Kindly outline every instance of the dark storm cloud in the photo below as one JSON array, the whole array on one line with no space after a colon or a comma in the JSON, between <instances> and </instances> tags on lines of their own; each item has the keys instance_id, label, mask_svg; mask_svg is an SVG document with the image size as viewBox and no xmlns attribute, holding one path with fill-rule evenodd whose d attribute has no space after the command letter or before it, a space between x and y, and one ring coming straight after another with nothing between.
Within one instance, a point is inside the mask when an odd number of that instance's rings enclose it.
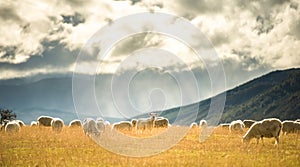
<instances>
[{"instance_id":1,"label":"dark storm cloud","mask_svg":"<svg viewBox=\"0 0 300 167\"><path fill-rule=\"evenodd\" d=\"M63 18L63 23L72 24L74 26L76 26L80 24L80 23L84 23L85 22L85 18L80 13L76 12L75 13L74 15L61 15Z\"/></svg>"},{"instance_id":2,"label":"dark storm cloud","mask_svg":"<svg viewBox=\"0 0 300 167\"><path fill-rule=\"evenodd\" d=\"M0 6L0 18L3 20L8 21L6 20L17 21L17 22L21 21L21 18L19 16L16 12L14 8L6 6L2 6L1 8Z\"/></svg>"},{"instance_id":3,"label":"dark storm cloud","mask_svg":"<svg viewBox=\"0 0 300 167\"><path fill-rule=\"evenodd\" d=\"M129 0L131 3L131 5L134 5L142 1L143 0ZM113 0L116 1L128 1L126 0Z\"/></svg>"},{"instance_id":4,"label":"dark storm cloud","mask_svg":"<svg viewBox=\"0 0 300 167\"><path fill-rule=\"evenodd\" d=\"M255 30L259 31L256 33L259 35L263 33L268 33L274 28L274 24L271 22L270 17L265 18L259 15L258 15L256 19L257 25L255 28Z\"/></svg>"},{"instance_id":5,"label":"dark storm cloud","mask_svg":"<svg viewBox=\"0 0 300 167\"><path fill-rule=\"evenodd\" d=\"M240 61L239 67L242 69L247 70L251 69L251 70L259 68L262 64L263 63L262 60L261 60L257 57L251 56L254 54L250 51L240 49L238 50L233 49L232 52L232 54L237 55L239 57Z\"/></svg>"},{"instance_id":6,"label":"dark storm cloud","mask_svg":"<svg viewBox=\"0 0 300 167\"><path fill-rule=\"evenodd\" d=\"M156 34L150 33L142 33L140 34L134 35L119 42L119 44L115 45L116 47L113 52L112 54L115 56L122 55L126 55L130 54L136 50L147 47L152 47L159 46L159 45L161 41L159 40L152 40L155 35Z\"/></svg>"},{"instance_id":7,"label":"dark storm cloud","mask_svg":"<svg viewBox=\"0 0 300 167\"><path fill-rule=\"evenodd\" d=\"M287 3L291 1L289 0L263 0L265 1L257 0L246 1L242 0L236 0L235 3L236 5L242 9L249 10L253 13L264 15L268 15L273 8L276 7L283 5L285 3Z\"/></svg>"},{"instance_id":8,"label":"dark storm cloud","mask_svg":"<svg viewBox=\"0 0 300 167\"><path fill-rule=\"evenodd\" d=\"M81 6L85 4L87 2L84 0L64 0L66 3L71 5L72 6Z\"/></svg>"},{"instance_id":9,"label":"dark storm cloud","mask_svg":"<svg viewBox=\"0 0 300 167\"><path fill-rule=\"evenodd\" d=\"M0 46L0 51L4 52L3 53L3 56L2 54L1 58L14 59L17 52L17 48L19 47L15 46Z\"/></svg>"},{"instance_id":10,"label":"dark storm cloud","mask_svg":"<svg viewBox=\"0 0 300 167\"><path fill-rule=\"evenodd\" d=\"M53 68L55 69L66 68L73 64L79 51L79 50L70 51L65 45L60 43L61 42L57 40L53 41L50 41L45 39L42 43L45 49L44 50L41 54L37 55L31 55L27 61L19 64L12 64L5 62L0 63L0 70L8 70L10 69L16 71L29 71L35 69L49 69ZM8 53L6 54L11 53L11 55L15 55L15 47L11 47Z\"/></svg>"},{"instance_id":11,"label":"dark storm cloud","mask_svg":"<svg viewBox=\"0 0 300 167\"><path fill-rule=\"evenodd\" d=\"M131 4L134 5L137 3L141 2L143 0L131 0Z\"/></svg>"},{"instance_id":12,"label":"dark storm cloud","mask_svg":"<svg viewBox=\"0 0 300 167\"><path fill-rule=\"evenodd\" d=\"M218 2L217 3L213 1L197 0L198 1L192 0L179 0L175 2L179 4L178 5L182 6L183 9L186 9L187 13L192 12L199 14L208 13L213 12L213 13L217 12L221 12L223 8L222 9L223 5L222 1Z\"/></svg>"},{"instance_id":13,"label":"dark storm cloud","mask_svg":"<svg viewBox=\"0 0 300 167\"><path fill-rule=\"evenodd\" d=\"M298 8L298 3L294 2L291 2L290 7L291 8L297 10Z\"/></svg>"}]
</instances>

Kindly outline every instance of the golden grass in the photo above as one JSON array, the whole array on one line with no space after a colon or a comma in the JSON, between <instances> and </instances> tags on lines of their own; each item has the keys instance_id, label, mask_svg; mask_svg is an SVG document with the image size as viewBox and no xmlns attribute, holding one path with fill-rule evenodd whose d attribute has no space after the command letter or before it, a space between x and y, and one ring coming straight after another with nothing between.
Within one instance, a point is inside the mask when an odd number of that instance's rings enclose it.
<instances>
[{"instance_id":1,"label":"golden grass","mask_svg":"<svg viewBox=\"0 0 300 167\"><path fill-rule=\"evenodd\" d=\"M136 158L121 156L110 152L102 148L85 135L80 128L67 128L66 126L60 134L53 133L50 128L37 128L23 127L20 133L11 135L1 132L0 139L0 166L300 166L300 135L292 134L285 136L281 136L279 148L274 147L274 139L265 139L265 147L261 143L257 146L255 140L251 141L248 145L241 144L241 134L230 134L227 129L218 128L214 132L205 142L199 144L199 128L193 128L189 131L185 138L168 151L150 157L140 158Z\"/></svg>"}]
</instances>

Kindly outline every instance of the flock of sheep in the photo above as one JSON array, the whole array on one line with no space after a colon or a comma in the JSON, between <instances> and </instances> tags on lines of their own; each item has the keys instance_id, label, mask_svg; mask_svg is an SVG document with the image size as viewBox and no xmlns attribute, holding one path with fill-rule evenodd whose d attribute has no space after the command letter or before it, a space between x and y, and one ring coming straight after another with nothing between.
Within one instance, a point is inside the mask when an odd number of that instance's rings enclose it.
<instances>
[{"instance_id":1,"label":"flock of sheep","mask_svg":"<svg viewBox=\"0 0 300 167\"><path fill-rule=\"evenodd\" d=\"M244 143L245 142L249 142L251 139L256 138L257 140L257 145L259 141L259 139L261 139L263 144L263 138L270 138L274 137L276 141L275 144L277 145L279 142L279 137L281 132L286 135L289 133L300 133L300 119L298 119L294 121L288 120L281 122L279 119L275 118L269 118L260 121L248 120L241 121L241 120L232 121L230 124L221 124L220 126L225 128L229 128L230 133L231 132L244 132L245 128L249 128L246 133L242 138Z\"/></svg>"},{"instance_id":2,"label":"flock of sheep","mask_svg":"<svg viewBox=\"0 0 300 167\"><path fill-rule=\"evenodd\" d=\"M289 133L300 133L300 118L294 121L288 120L282 122L278 119L274 118L269 118L260 121L248 120L241 121L241 120L232 121L231 123L221 124L218 126L220 127L229 129L230 133L234 133L238 132L243 133L245 132L246 128L248 129L242 138L244 142L249 142L251 139L256 138L258 143L260 138L263 144L263 138L270 138L274 137L276 141L275 144L279 144L279 136L282 130L285 135ZM163 117L157 117L156 114L150 114L150 118L134 119L130 121L123 121L115 123L110 126L110 122L106 121L101 118L96 119L88 118L83 121L83 124L79 119L74 120L69 123L69 127L82 127L84 132L88 136L92 136L99 137L109 126L111 130L116 130L121 131L123 130L134 131L139 134L147 131L151 133L153 128L167 128L171 126L168 119ZM48 116L41 116L37 118L37 121L32 121L30 125L31 127L38 126L42 126L51 127L54 132L59 133L61 132L65 125L63 120L59 118L55 118ZM0 127L2 131L3 128L7 133L19 132L21 128L26 125L20 120L15 120L4 123L6 124ZM198 125L197 123L191 123L191 127L196 127L205 128L208 126L206 120L201 120Z\"/></svg>"}]
</instances>

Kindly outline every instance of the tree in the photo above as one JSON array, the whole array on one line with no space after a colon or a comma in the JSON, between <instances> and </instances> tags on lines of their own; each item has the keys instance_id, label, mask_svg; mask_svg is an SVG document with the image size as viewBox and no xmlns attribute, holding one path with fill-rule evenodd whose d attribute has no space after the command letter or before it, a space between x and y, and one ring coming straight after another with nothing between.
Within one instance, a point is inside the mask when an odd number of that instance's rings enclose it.
<instances>
[{"instance_id":1,"label":"tree","mask_svg":"<svg viewBox=\"0 0 300 167\"><path fill-rule=\"evenodd\" d=\"M1 117L0 123L3 124L4 124L9 121L17 119L16 118L16 114L11 111L13 110L5 109L0 109Z\"/></svg>"}]
</instances>

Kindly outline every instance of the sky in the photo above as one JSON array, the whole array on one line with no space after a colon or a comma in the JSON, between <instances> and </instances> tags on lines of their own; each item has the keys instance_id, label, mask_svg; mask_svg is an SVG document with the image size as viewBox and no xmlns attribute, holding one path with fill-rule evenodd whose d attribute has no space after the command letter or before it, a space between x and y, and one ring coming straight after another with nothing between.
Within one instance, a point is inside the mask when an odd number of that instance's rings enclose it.
<instances>
[{"instance_id":1,"label":"sky","mask_svg":"<svg viewBox=\"0 0 300 167\"><path fill-rule=\"evenodd\" d=\"M44 78L68 74L72 74L76 66L76 60L80 50L94 34L104 26L114 23L118 19L128 15L143 12L162 12L182 17L200 30L212 44L223 65L226 79L226 89L232 88L240 84L274 70L300 67L300 0L253 0L249 1L237 0L212 1L202 0L175 0L171 1L155 0L93 0L89 1L81 0L55 0L51 1L45 0L1 0L0 7L0 80L19 78L33 78L40 75ZM157 62L166 69L176 71L186 70L186 67L201 72L205 71L205 66L196 58L193 50L174 38L158 34L145 33L135 35L119 41L110 51L108 57L101 65L98 74L113 74L117 72L146 67L150 64L140 64L131 59L131 63L123 63L132 55L136 55L139 49L148 48L158 48L167 50L180 58L178 62L173 62L161 55ZM87 59L84 63L88 66L93 63ZM144 55L151 55L146 50ZM207 94L202 97L206 97L212 94ZM184 62L182 66L179 62Z\"/></svg>"}]
</instances>

